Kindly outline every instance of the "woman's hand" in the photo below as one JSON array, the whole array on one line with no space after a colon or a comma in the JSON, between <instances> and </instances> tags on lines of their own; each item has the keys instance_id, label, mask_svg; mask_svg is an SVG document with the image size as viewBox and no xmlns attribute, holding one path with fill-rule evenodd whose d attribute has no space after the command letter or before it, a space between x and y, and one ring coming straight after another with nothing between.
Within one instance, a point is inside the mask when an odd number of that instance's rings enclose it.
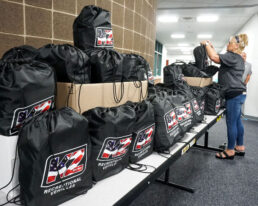
<instances>
[{"instance_id":1,"label":"woman's hand","mask_svg":"<svg viewBox=\"0 0 258 206\"><path fill-rule=\"evenodd\" d=\"M207 45L205 44L209 41L206 40L204 40L199 43L202 45Z\"/></svg>"}]
</instances>

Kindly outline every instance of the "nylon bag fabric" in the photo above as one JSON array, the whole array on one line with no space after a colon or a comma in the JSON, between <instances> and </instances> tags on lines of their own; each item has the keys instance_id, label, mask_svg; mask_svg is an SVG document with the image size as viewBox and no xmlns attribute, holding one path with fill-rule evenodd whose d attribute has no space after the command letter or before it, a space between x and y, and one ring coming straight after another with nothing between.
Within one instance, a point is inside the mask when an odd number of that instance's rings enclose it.
<instances>
[{"instance_id":1,"label":"nylon bag fabric","mask_svg":"<svg viewBox=\"0 0 258 206\"><path fill-rule=\"evenodd\" d=\"M139 55L133 54L122 54L123 62L122 66L123 72L122 71L123 81L143 81L148 79L148 69L149 65L144 58Z\"/></svg>"},{"instance_id":2,"label":"nylon bag fabric","mask_svg":"<svg viewBox=\"0 0 258 206\"><path fill-rule=\"evenodd\" d=\"M226 104L225 95L225 91L224 91L222 86L218 83L216 83L212 82L214 83L210 85L209 88L212 88L218 90L220 94L220 98L221 100L220 104L220 108L225 108L225 102Z\"/></svg>"},{"instance_id":3,"label":"nylon bag fabric","mask_svg":"<svg viewBox=\"0 0 258 206\"><path fill-rule=\"evenodd\" d=\"M113 48L113 36L111 23L110 18L110 12L99 7L98 7L91 5L89 6L85 6L82 10L79 15L75 20L73 26L73 31L74 45L79 48L83 50L91 48L102 47L102 48L106 47Z\"/></svg>"},{"instance_id":4,"label":"nylon bag fabric","mask_svg":"<svg viewBox=\"0 0 258 206\"><path fill-rule=\"evenodd\" d=\"M85 118L74 111L70 108L61 108L63 109L47 112L27 122L20 132L18 143L18 150L20 162L19 174L19 178L21 194L21 198L27 206L55 206L60 204L79 195L84 194L92 187L92 167L90 162L91 150L91 144L88 132L88 122Z\"/></svg>"},{"instance_id":5,"label":"nylon bag fabric","mask_svg":"<svg viewBox=\"0 0 258 206\"><path fill-rule=\"evenodd\" d=\"M44 63L33 60L14 60L0 61L0 134L7 136L17 134L24 121L29 118L33 117L50 109L54 107L54 98L55 94L56 86L55 76L52 68L48 65Z\"/></svg>"},{"instance_id":6,"label":"nylon bag fabric","mask_svg":"<svg viewBox=\"0 0 258 206\"><path fill-rule=\"evenodd\" d=\"M178 80L182 80L183 77L182 68L186 66L187 65L183 62L181 63L174 63L170 65L164 67L164 83L166 84L170 84Z\"/></svg>"},{"instance_id":7,"label":"nylon bag fabric","mask_svg":"<svg viewBox=\"0 0 258 206\"><path fill-rule=\"evenodd\" d=\"M192 104L192 99L190 99L187 95L187 94L182 91L178 90L179 91L168 92L169 96L168 96L172 104L174 105L175 109L175 113L179 124L181 129L181 134L182 136L192 128L196 121L195 119L195 115Z\"/></svg>"},{"instance_id":8,"label":"nylon bag fabric","mask_svg":"<svg viewBox=\"0 0 258 206\"><path fill-rule=\"evenodd\" d=\"M36 56L36 60L44 62L52 66L56 73L58 83L59 82L71 82L81 84L89 83L91 75L90 73L91 69L90 64L89 57L81 50L68 44L59 45L49 44L42 47L38 50L39 54Z\"/></svg>"},{"instance_id":9,"label":"nylon bag fabric","mask_svg":"<svg viewBox=\"0 0 258 206\"><path fill-rule=\"evenodd\" d=\"M87 50L87 54L88 54L90 58L91 68L91 83L98 83L117 82L121 82L122 80L122 69L123 59L121 55L113 49L108 49L104 48L102 49L93 49Z\"/></svg>"},{"instance_id":10,"label":"nylon bag fabric","mask_svg":"<svg viewBox=\"0 0 258 206\"><path fill-rule=\"evenodd\" d=\"M175 107L170 100L166 91L158 91L156 94L149 99L150 101L153 105L154 106L155 120L156 129L154 139L154 150L158 152L164 152L168 150L177 140L177 139L181 137L181 133L182 131L178 121L175 109Z\"/></svg>"},{"instance_id":11,"label":"nylon bag fabric","mask_svg":"<svg viewBox=\"0 0 258 206\"><path fill-rule=\"evenodd\" d=\"M221 102L220 91L218 89L210 87L207 92L206 94L205 103L205 109L204 113L207 115L216 115L219 111L221 107Z\"/></svg>"},{"instance_id":12,"label":"nylon bag fabric","mask_svg":"<svg viewBox=\"0 0 258 206\"><path fill-rule=\"evenodd\" d=\"M89 120L89 130L92 142L92 152L93 174L93 178L96 182L106 178L116 174L122 171L129 163L129 152L130 146L132 142L132 135L135 122L136 116L134 109L128 105L125 104L118 107L105 108L99 107L95 108L82 114Z\"/></svg>"},{"instance_id":13,"label":"nylon bag fabric","mask_svg":"<svg viewBox=\"0 0 258 206\"><path fill-rule=\"evenodd\" d=\"M135 163L141 160L150 155L153 151L154 140L155 128L155 123L154 108L152 104L148 101L146 100L139 103L126 103L134 109L136 114L136 118L133 131L133 140L130 149L130 155L129 159L130 163Z\"/></svg>"},{"instance_id":14,"label":"nylon bag fabric","mask_svg":"<svg viewBox=\"0 0 258 206\"><path fill-rule=\"evenodd\" d=\"M38 52L37 49L31 46L27 45L22 45L24 46L15 47L11 49L4 53L2 60L9 60L16 59L14 60L23 59L30 59L30 58L34 59Z\"/></svg>"},{"instance_id":15,"label":"nylon bag fabric","mask_svg":"<svg viewBox=\"0 0 258 206\"><path fill-rule=\"evenodd\" d=\"M195 47L193 51L194 56L195 60L195 64L198 69L204 71L208 65L208 59L205 46L204 45L200 45L200 46Z\"/></svg>"},{"instance_id":16,"label":"nylon bag fabric","mask_svg":"<svg viewBox=\"0 0 258 206\"><path fill-rule=\"evenodd\" d=\"M182 68L182 72L184 76L189 77L197 77L208 78L209 76L203 71L198 68L193 64L189 64L191 63L188 64L184 67Z\"/></svg>"},{"instance_id":17,"label":"nylon bag fabric","mask_svg":"<svg viewBox=\"0 0 258 206\"><path fill-rule=\"evenodd\" d=\"M191 87L191 90L196 99L198 103L201 115L201 117L199 123L202 119L203 121L204 116L205 104L206 94L208 90L208 87Z\"/></svg>"}]
</instances>

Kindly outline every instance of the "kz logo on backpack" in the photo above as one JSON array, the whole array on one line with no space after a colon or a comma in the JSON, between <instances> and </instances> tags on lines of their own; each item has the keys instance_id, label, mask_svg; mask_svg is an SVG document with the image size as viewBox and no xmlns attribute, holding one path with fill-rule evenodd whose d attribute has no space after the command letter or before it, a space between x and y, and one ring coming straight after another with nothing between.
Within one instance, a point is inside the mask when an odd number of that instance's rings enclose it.
<instances>
[{"instance_id":1,"label":"kz logo on backpack","mask_svg":"<svg viewBox=\"0 0 258 206\"><path fill-rule=\"evenodd\" d=\"M138 133L136 137L136 140L133 148L133 152L138 152L143 149L151 143L153 139L155 127L155 124L152 125L139 132Z\"/></svg>"},{"instance_id":2,"label":"kz logo on backpack","mask_svg":"<svg viewBox=\"0 0 258 206\"><path fill-rule=\"evenodd\" d=\"M119 138L113 137L106 138L103 144L100 152L98 156L97 160L102 161L108 161L117 159L123 157L128 151L132 140L132 136L130 135L122 137Z\"/></svg>"},{"instance_id":3,"label":"kz logo on backpack","mask_svg":"<svg viewBox=\"0 0 258 206\"><path fill-rule=\"evenodd\" d=\"M190 102L188 102L183 105L187 108L186 109L187 114L192 116L193 111L192 110Z\"/></svg>"},{"instance_id":4,"label":"kz logo on backpack","mask_svg":"<svg viewBox=\"0 0 258 206\"><path fill-rule=\"evenodd\" d=\"M54 154L48 157L46 161L45 166L44 172L42 180L41 187L45 187L44 188L59 184L70 179L80 175L86 170L87 160L87 144L80 146L60 153Z\"/></svg>"},{"instance_id":5,"label":"kz logo on backpack","mask_svg":"<svg viewBox=\"0 0 258 206\"><path fill-rule=\"evenodd\" d=\"M191 118L191 116L187 110L185 106L179 106L181 107L177 107L176 110L176 114L179 122L184 121L187 119Z\"/></svg>"},{"instance_id":6,"label":"kz logo on backpack","mask_svg":"<svg viewBox=\"0 0 258 206\"><path fill-rule=\"evenodd\" d=\"M112 28L111 28L100 27L96 28L96 39L95 46L98 47L113 47L113 37Z\"/></svg>"},{"instance_id":7,"label":"kz logo on backpack","mask_svg":"<svg viewBox=\"0 0 258 206\"><path fill-rule=\"evenodd\" d=\"M216 101L215 110L216 113L219 111L221 102L220 103L220 99L219 99Z\"/></svg>"},{"instance_id":8,"label":"kz logo on backpack","mask_svg":"<svg viewBox=\"0 0 258 206\"><path fill-rule=\"evenodd\" d=\"M199 111L200 108L196 99L193 99L192 102L193 107L194 111Z\"/></svg>"},{"instance_id":9,"label":"kz logo on backpack","mask_svg":"<svg viewBox=\"0 0 258 206\"><path fill-rule=\"evenodd\" d=\"M176 117L176 114L174 110L175 109L171 110L167 113L165 114L165 118L167 133L168 133L173 130L173 129L177 124L178 126L178 121Z\"/></svg>"},{"instance_id":10,"label":"kz logo on backpack","mask_svg":"<svg viewBox=\"0 0 258 206\"><path fill-rule=\"evenodd\" d=\"M11 135L17 133L19 128L21 127L23 122L27 119L38 115L48 110L53 107L54 98L53 96L33 104L23 108L19 108L14 111L14 113L11 127L10 134Z\"/></svg>"}]
</instances>

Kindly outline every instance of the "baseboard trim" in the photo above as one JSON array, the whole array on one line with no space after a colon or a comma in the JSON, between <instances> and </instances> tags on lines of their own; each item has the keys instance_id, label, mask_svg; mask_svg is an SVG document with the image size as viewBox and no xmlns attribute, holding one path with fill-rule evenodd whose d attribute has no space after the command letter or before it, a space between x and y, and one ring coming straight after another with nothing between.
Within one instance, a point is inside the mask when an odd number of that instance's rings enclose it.
<instances>
[{"instance_id":1,"label":"baseboard trim","mask_svg":"<svg viewBox=\"0 0 258 206\"><path fill-rule=\"evenodd\" d=\"M255 117L247 115L243 115L243 117L249 120L258 121L258 117Z\"/></svg>"}]
</instances>

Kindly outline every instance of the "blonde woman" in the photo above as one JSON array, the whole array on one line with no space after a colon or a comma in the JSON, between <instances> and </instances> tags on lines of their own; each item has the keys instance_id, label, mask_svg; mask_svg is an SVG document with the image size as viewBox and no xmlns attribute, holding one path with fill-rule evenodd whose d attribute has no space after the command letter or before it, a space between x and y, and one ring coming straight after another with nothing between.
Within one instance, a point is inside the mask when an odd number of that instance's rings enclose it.
<instances>
[{"instance_id":1,"label":"blonde woman","mask_svg":"<svg viewBox=\"0 0 258 206\"><path fill-rule=\"evenodd\" d=\"M201 44L205 45L207 53L210 59L214 62L221 65L219 71L219 83L222 85L225 92L226 104L226 122L227 126L228 146L226 150L222 152L216 154L216 157L220 159L234 159L235 154L242 155L242 157L245 153L245 149L243 140L244 136L244 128L241 119L241 107L244 102L246 98L246 86L242 80L245 68L245 64L243 59L241 55L244 49L248 44L248 38L246 34L240 34L230 38L227 47L227 52L224 54L217 54L215 50L210 41L202 41Z\"/></svg>"}]
</instances>

